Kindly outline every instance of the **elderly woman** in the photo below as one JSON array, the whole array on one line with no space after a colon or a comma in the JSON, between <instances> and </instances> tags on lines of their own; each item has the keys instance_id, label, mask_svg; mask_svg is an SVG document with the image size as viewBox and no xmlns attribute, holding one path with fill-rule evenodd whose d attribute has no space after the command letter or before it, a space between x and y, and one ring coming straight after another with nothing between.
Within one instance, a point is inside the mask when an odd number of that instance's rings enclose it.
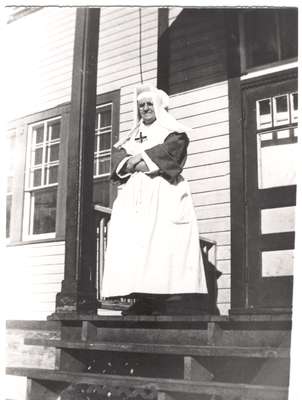
<instances>
[{"instance_id":1,"label":"elderly woman","mask_svg":"<svg viewBox=\"0 0 302 400\"><path fill-rule=\"evenodd\" d=\"M116 164L111 178L123 184L113 206L107 246L102 293L102 297L135 297L137 302L124 314L156 314L164 312L162 299L169 295L201 293L207 293L203 264L199 244L198 228L188 183L181 175L186 158L189 140L187 135L188 129L173 118L167 111L169 97L166 93L150 86L141 86L136 91L135 106L138 120L130 133L115 145L116 150L113 156Z\"/></svg>"}]
</instances>

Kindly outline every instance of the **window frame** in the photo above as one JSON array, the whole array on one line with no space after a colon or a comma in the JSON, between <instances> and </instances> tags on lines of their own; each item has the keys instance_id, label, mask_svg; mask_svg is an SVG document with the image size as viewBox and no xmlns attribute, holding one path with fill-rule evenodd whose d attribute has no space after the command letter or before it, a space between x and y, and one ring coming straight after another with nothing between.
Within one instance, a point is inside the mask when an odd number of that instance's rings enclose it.
<instances>
[{"instance_id":1,"label":"window frame","mask_svg":"<svg viewBox=\"0 0 302 400\"><path fill-rule=\"evenodd\" d=\"M252 67L247 67L247 45L246 41L247 41L245 33L245 23L244 19L245 15L249 12L249 10L245 11L239 13L238 19L239 29L239 34L240 50L241 54L240 61L241 73L242 75L263 70L265 68L272 68L286 64L292 63L297 61L299 57L286 58L282 59L281 50L282 45L281 42L281 33L280 24L281 24L279 16L277 12L283 9L276 8L272 10L275 14L276 26L276 43L278 47L278 54L279 60L267 63Z\"/></svg>"},{"instance_id":2,"label":"window frame","mask_svg":"<svg viewBox=\"0 0 302 400\"><path fill-rule=\"evenodd\" d=\"M65 241L66 198L67 194L67 165L68 139L70 112L70 103L68 102L49 109L37 112L36 113L18 118L9 122L7 129L7 138L11 132L16 131L16 150L21 157L15 169L15 176L16 180L13 192L11 218L11 236L7 239L6 246L12 246L36 243L60 241ZM61 125L59 161L57 201L56 226L56 232L52 235L24 235L25 207L25 197L26 184L24 171L27 166L29 126L49 119L61 117ZM120 112L120 89L97 95L96 107L108 103L112 103L113 107L112 114L112 145L118 140L119 136ZM109 190L110 206L114 201L117 190L116 185L110 183ZM109 175L105 177L98 177L94 178L94 185L105 179L109 179Z\"/></svg>"},{"instance_id":3,"label":"window frame","mask_svg":"<svg viewBox=\"0 0 302 400\"><path fill-rule=\"evenodd\" d=\"M33 152L32 143L34 128L35 126L43 124L46 131L49 122L56 121L60 121L60 139L59 143L61 146L62 128L62 116L58 115L47 119L44 119L28 125L27 145L26 152L25 182L24 191L24 203L23 207L24 211L23 226L22 238L26 241L30 240L49 239L56 237L57 227L58 194L59 186L59 182L52 184L42 185L35 187L31 184L32 164L32 156ZM56 214L55 231L53 232L37 234L32 233L33 221L34 216L33 209L33 202L32 193L44 191L49 188L54 188L57 187L56 202ZM59 181L60 161L60 153L59 153L58 168L58 181ZM43 143L43 147L48 146ZM47 134L47 130L44 134Z\"/></svg>"}]
</instances>

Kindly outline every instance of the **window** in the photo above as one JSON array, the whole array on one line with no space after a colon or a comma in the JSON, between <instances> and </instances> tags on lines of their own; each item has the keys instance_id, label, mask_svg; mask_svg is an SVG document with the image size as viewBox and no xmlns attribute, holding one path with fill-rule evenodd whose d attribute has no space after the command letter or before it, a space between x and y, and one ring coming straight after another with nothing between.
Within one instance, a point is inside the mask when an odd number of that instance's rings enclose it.
<instances>
[{"instance_id":1,"label":"window","mask_svg":"<svg viewBox=\"0 0 302 400\"><path fill-rule=\"evenodd\" d=\"M6 238L8 239L10 236L11 219L12 203L13 192L14 172L14 161L15 139L16 141L15 136L9 136L7 140L7 156L8 166L7 173L6 196Z\"/></svg>"},{"instance_id":2,"label":"window","mask_svg":"<svg viewBox=\"0 0 302 400\"><path fill-rule=\"evenodd\" d=\"M94 178L93 199L94 203L108 207L112 207L113 202L116 196L117 189L116 185L111 183L110 178L112 167L112 147L117 141L119 137L119 124L120 102L120 91L116 90L108 93L97 95L97 102L95 128L94 162Z\"/></svg>"},{"instance_id":3,"label":"window","mask_svg":"<svg viewBox=\"0 0 302 400\"><path fill-rule=\"evenodd\" d=\"M258 167L258 188L262 189L296 184L296 166L294 160L297 159L297 144L298 96L297 91L263 99L256 101L257 139Z\"/></svg>"},{"instance_id":4,"label":"window","mask_svg":"<svg viewBox=\"0 0 302 400\"><path fill-rule=\"evenodd\" d=\"M108 104L97 107L96 113L95 136L94 163L94 178L107 176L110 174L111 164L111 158L112 136L112 104Z\"/></svg>"},{"instance_id":5,"label":"window","mask_svg":"<svg viewBox=\"0 0 302 400\"><path fill-rule=\"evenodd\" d=\"M241 19L241 35L244 40L243 46L245 50L243 65L243 70L278 62L285 60L297 58L298 48L298 13L296 8L284 8L282 9L255 9L244 12Z\"/></svg>"},{"instance_id":6,"label":"window","mask_svg":"<svg viewBox=\"0 0 302 400\"><path fill-rule=\"evenodd\" d=\"M61 118L55 118L34 124L29 127L28 154L27 158L26 175L25 207L24 236L28 238L33 237L54 237L56 230L56 220L57 198L59 162Z\"/></svg>"}]
</instances>

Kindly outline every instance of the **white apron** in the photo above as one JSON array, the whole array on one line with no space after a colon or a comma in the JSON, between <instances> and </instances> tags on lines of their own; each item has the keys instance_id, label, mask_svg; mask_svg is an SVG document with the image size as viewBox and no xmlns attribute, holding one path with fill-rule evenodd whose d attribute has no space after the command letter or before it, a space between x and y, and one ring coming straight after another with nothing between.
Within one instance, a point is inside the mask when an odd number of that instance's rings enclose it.
<instances>
[{"instance_id":1,"label":"white apron","mask_svg":"<svg viewBox=\"0 0 302 400\"><path fill-rule=\"evenodd\" d=\"M141 172L133 174L119 192L118 196L113 205L111 221L109 227L102 292L102 297L125 296L132 293L173 294L182 293L207 293L204 269L200 249L198 227L188 182L180 176L175 184L170 183L160 176L151 177ZM156 144L154 135L151 140L142 143L132 142L136 153ZM126 150L130 153L131 142ZM159 142L164 142L162 133Z\"/></svg>"}]
</instances>

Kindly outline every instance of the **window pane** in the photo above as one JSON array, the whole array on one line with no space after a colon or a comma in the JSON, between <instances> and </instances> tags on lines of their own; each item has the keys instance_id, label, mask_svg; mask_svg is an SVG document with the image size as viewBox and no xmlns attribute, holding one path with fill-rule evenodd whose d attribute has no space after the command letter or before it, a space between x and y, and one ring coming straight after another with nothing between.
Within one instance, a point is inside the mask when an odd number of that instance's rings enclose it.
<instances>
[{"instance_id":1,"label":"window pane","mask_svg":"<svg viewBox=\"0 0 302 400\"><path fill-rule=\"evenodd\" d=\"M100 145L99 150L104 150L111 149L111 133L109 132L110 133L105 133L100 135Z\"/></svg>"},{"instance_id":2,"label":"window pane","mask_svg":"<svg viewBox=\"0 0 302 400\"><path fill-rule=\"evenodd\" d=\"M100 112L101 118L101 120L100 127L104 127L112 125L111 124L111 107L109 108L104 110L104 109Z\"/></svg>"},{"instance_id":3,"label":"window pane","mask_svg":"<svg viewBox=\"0 0 302 400\"><path fill-rule=\"evenodd\" d=\"M43 151L43 149L41 148L39 148L35 150L34 157L34 165L37 165L42 163Z\"/></svg>"},{"instance_id":4,"label":"window pane","mask_svg":"<svg viewBox=\"0 0 302 400\"><path fill-rule=\"evenodd\" d=\"M277 251L268 251L262 252L262 276L265 277L284 276L288 276L293 274L293 268L294 250L279 250Z\"/></svg>"},{"instance_id":5,"label":"window pane","mask_svg":"<svg viewBox=\"0 0 302 400\"><path fill-rule=\"evenodd\" d=\"M43 142L44 134L44 126L42 125L34 128L34 132L36 133L36 144L41 143Z\"/></svg>"},{"instance_id":6,"label":"window pane","mask_svg":"<svg viewBox=\"0 0 302 400\"><path fill-rule=\"evenodd\" d=\"M57 188L53 188L55 189L50 189L36 192L31 195L34 199L34 209L32 210L33 214L33 234L39 234L55 232L56 210Z\"/></svg>"},{"instance_id":7,"label":"window pane","mask_svg":"<svg viewBox=\"0 0 302 400\"><path fill-rule=\"evenodd\" d=\"M33 185L34 187L41 186L42 184L41 180L42 178L42 170L40 169L36 169L35 171L34 169L33 176Z\"/></svg>"},{"instance_id":8,"label":"window pane","mask_svg":"<svg viewBox=\"0 0 302 400\"><path fill-rule=\"evenodd\" d=\"M274 126L278 126L288 124L290 123L289 108L288 99L288 95L281 95L283 96L278 96L273 99L274 103Z\"/></svg>"},{"instance_id":9,"label":"window pane","mask_svg":"<svg viewBox=\"0 0 302 400\"><path fill-rule=\"evenodd\" d=\"M51 145L49 148L49 153L50 151L49 158L50 163L51 161L55 161L59 160L59 144L54 144L56 145Z\"/></svg>"},{"instance_id":10,"label":"window pane","mask_svg":"<svg viewBox=\"0 0 302 400\"><path fill-rule=\"evenodd\" d=\"M110 157L106 157L108 158L103 158L99 160L99 169L98 174L100 175L104 174L109 173L110 169Z\"/></svg>"},{"instance_id":11,"label":"window pane","mask_svg":"<svg viewBox=\"0 0 302 400\"><path fill-rule=\"evenodd\" d=\"M298 121L298 93L293 93L290 95L291 101L291 113L292 123L297 123Z\"/></svg>"},{"instance_id":12,"label":"window pane","mask_svg":"<svg viewBox=\"0 0 302 400\"><path fill-rule=\"evenodd\" d=\"M298 54L298 13L297 9L293 10L284 9L281 10L279 15L280 21L281 46L282 59L292 58L296 58Z\"/></svg>"},{"instance_id":13,"label":"window pane","mask_svg":"<svg viewBox=\"0 0 302 400\"><path fill-rule=\"evenodd\" d=\"M12 199L12 195L7 195L6 198L6 237L7 239L10 235L10 229L11 217Z\"/></svg>"},{"instance_id":14,"label":"window pane","mask_svg":"<svg viewBox=\"0 0 302 400\"><path fill-rule=\"evenodd\" d=\"M56 121L54 122L50 122L48 125L48 140L52 140L59 139L60 137L60 121Z\"/></svg>"},{"instance_id":15,"label":"window pane","mask_svg":"<svg viewBox=\"0 0 302 400\"><path fill-rule=\"evenodd\" d=\"M247 60L246 58L247 68L258 66L273 62L278 60L277 32L276 25L276 16L275 11L262 9L250 11L245 15L245 29Z\"/></svg>"},{"instance_id":16,"label":"window pane","mask_svg":"<svg viewBox=\"0 0 302 400\"><path fill-rule=\"evenodd\" d=\"M58 166L53 166L49 168L49 182L47 183L51 184L59 182L58 181Z\"/></svg>"},{"instance_id":17,"label":"window pane","mask_svg":"<svg viewBox=\"0 0 302 400\"><path fill-rule=\"evenodd\" d=\"M291 143L277 144L279 139L281 143L284 139L286 141L290 140L289 135L289 130L286 130L287 134L287 138L277 138L275 141L276 145L270 141L269 145L264 145L266 141L261 141L259 133L258 136L258 185L259 189L296 184L296 160L298 155L297 152L297 143Z\"/></svg>"},{"instance_id":18,"label":"window pane","mask_svg":"<svg viewBox=\"0 0 302 400\"><path fill-rule=\"evenodd\" d=\"M272 127L272 114L271 99L269 98L270 99L265 99L258 101L257 102L257 129L261 129L268 128Z\"/></svg>"},{"instance_id":19,"label":"window pane","mask_svg":"<svg viewBox=\"0 0 302 400\"><path fill-rule=\"evenodd\" d=\"M261 230L262 234L285 232L295 231L295 206L292 207L284 207L269 209L265 209L261 210Z\"/></svg>"}]
</instances>

